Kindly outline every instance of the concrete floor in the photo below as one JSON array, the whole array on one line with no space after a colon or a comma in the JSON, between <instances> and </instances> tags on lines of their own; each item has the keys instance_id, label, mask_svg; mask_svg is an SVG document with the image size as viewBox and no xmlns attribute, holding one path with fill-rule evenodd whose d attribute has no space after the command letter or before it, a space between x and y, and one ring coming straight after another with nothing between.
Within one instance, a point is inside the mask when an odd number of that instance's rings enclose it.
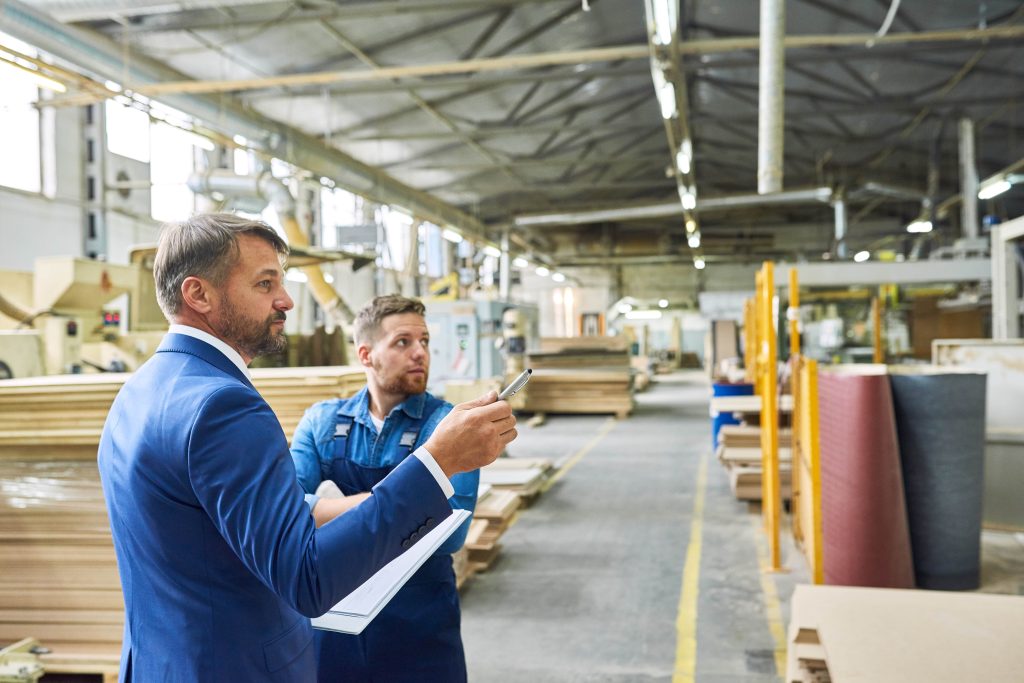
<instances>
[{"instance_id":1,"label":"concrete floor","mask_svg":"<svg viewBox=\"0 0 1024 683\"><path fill-rule=\"evenodd\" d=\"M789 598L795 584L809 581L806 564L783 530L783 574L762 572L767 549L758 514L732 497L724 470L711 455L707 382L699 372L661 376L648 392L637 396L638 409L624 422L601 416L550 416L546 425L533 429L521 423L520 438L509 447L511 457L548 457L565 470L560 480L521 515L502 539L503 552L491 570L474 578L463 594L463 632L471 683L637 683L696 680L702 683L767 683L782 680L775 667L783 652ZM1020 535L985 533L984 591L1024 593L1024 544ZM706 460L706 484L701 486L700 470Z\"/></svg>"}]
</instances>

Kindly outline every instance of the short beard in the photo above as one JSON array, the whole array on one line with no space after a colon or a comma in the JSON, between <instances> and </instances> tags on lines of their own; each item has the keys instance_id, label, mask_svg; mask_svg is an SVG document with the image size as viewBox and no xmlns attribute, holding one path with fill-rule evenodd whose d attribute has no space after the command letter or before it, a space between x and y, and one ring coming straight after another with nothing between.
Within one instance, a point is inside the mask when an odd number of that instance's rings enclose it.
<instances>
[{"instance_id":1,"label":"short beard","mask_svg":"<svg viewBox=\"0 0 1024 683\"><path fill-rule=\"evenodd\" d=\"M242 317L230 301L225 298L224 305L222 329L219 331L222 338L233 345L245 355L252 358L284 351L287 347L289 341L283 332L275 332L272 326L274 322L286 320L286 314L279 310L260 322Z\"/></svg>"},{"instance_id":2,"label":"short beard","mask_svg":"<svg viewBox=\"0 0 1024 683\"><path fill-rule=\"evenodd\" d=\"M424 375L415 377L405 374L398 376L387 382L382 382L380 385L381 390L389 394L410 396L426 392L427 378L426 372ZM379 381L384 377L383 364L374 358L373 363L373 368Z\"/></svg>"}]
</instances>

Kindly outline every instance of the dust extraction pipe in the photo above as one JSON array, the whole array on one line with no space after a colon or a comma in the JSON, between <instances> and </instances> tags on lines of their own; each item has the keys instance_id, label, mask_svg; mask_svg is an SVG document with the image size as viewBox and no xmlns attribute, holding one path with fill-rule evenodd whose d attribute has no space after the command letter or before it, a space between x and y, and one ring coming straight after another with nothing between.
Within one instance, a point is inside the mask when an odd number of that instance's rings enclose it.
<instances>
[{"instance_id":1,"label":"dust extraction pipe","mask_svg":"<svg viewBox=\"0 0 1024 683\"><path fill-rule=\"evenodd\" d=\"M779 193L783 186L784 114L784 101L785 11L784 0L760 0L760 11L759 122L758 147L758 194Z\"/></svg>"},{"instance_id":2,"label":"dust extraction pipe","mask_svg":"<svg viewBox=\"0 0 1024 683\"><path fill-rule=\"evenodd\" d=\"M9 317L21 323L30 323L33 318L37 317L38 314L27 311L23 309L0 294L0 312Z\"/></svg>"},{"instance_id":3,"label":"dust extraction pipe","mask_svg":"<svg viewBox=\"0 0 1024 683\"><path fill-rule=\"evenodd\" d=\"M270 203L278 215L290 244L299 247L308 247L309 243L296 218L296 202L284 183L267 172L256 176L239 176L225 169L212 169L204 173L195 173L189 178L188 185L193 192L208 195L216 192L231 197L258 197ZM352 311L339 294L326 280L319 265L310 265L299 268L305 274L313 297L327 314L348 334L354 317Z\"/></svg>"}]
</instances>

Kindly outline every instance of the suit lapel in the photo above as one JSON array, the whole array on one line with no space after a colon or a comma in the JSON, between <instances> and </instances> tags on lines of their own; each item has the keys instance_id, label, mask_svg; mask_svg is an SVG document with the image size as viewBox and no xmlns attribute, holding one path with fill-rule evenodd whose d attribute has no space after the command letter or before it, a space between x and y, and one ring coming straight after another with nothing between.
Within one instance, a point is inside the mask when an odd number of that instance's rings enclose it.
<instances>
[{"instance_id":1,"label":"suit lapel","mask_svg":"<svg viewBox=\"0 0 1024 683\"><path fill-rule=\"evenodd\" d=\"M167 352L185 353L201 359L225 373L254 388L250 380L220 351L204 341L185 335L169 333L163 339L156 353Z\"/></svg>"}]
</instances>

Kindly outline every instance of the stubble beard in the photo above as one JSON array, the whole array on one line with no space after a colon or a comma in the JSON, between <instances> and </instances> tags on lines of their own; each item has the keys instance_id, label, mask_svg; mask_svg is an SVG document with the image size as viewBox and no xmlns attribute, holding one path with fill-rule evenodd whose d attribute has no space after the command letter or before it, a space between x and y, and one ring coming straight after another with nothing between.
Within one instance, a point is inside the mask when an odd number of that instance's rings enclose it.
<instances>
[{"instance_id":1,"label":"stubble beard","mask_svg":"<svg viewBox=\"0 0 1024 683\"><path fill-rule=\"evenodd\" d=\"M220 336L251 358L281 352L287 348L288 340L283 331L275 332L273 322L286 320L286 314L278 310L263 320L248 319L241 315L229 300L224 301L223 323Z\"/></svg>"},{"instance_id":2,"label":"stubble beard","mask_svg":"<svg viewBox=\"0 0 1024 683\"><path fill-rule=\"evenodd\" d=\"M423 375L415 375L404 374L385 380L385 376L383 364L374 358L373 364L373 368L380 383L380 388L385 392L390 394L413 395L425 392L428 378L427 370L425 367Z\"/></svg>"}]
</instances>

